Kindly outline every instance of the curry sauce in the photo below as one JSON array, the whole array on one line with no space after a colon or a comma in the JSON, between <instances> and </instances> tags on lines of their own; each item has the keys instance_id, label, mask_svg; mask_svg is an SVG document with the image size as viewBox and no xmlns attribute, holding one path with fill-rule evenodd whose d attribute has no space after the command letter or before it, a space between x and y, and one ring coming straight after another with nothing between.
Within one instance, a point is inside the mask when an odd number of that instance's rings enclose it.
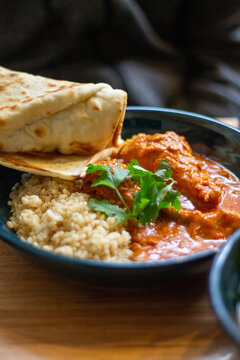
<instances>
[{"instance_id":1,"label":"curry sauce","mask_svg":"<svg viewBox=\"0 0 240 360\"><path fill-rule=\"evenodd\" d=\"M139 260L152 261L182 256L219 246L225 242L227 237L240 227L240 181L223 166L207 158L193 153L185 138L180 136L173 132L162 134L149 135L140 134L124 142L120 150L114 159L100 163L109 166L127 167L131 159L136 159L143 168L152 171L156 171L160 160L166 160L171 164L173 172L172 177L176 181L175 188L181 192L181 207L178 212L173 207L161 210L160 215L156 221L144 226L129 222L126 227L131 235L131 243L130 247L133 252L132 260ZM92 182L96 179L96 174L89 174L83 180L83 186L81 191L88 193L92 197L98 199L106 199L113 204L121 205L113 190L104 186L91 187ZM120 192L127 204L131 207L133 196L140 188L127 177L119 187Z\"/></svg>"}]
</instances>

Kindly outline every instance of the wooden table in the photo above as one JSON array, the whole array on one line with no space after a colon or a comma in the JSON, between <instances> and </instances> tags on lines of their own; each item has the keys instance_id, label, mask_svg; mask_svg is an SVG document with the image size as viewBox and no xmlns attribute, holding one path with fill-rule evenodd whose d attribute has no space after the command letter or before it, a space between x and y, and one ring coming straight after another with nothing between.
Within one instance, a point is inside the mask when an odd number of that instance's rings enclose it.
<instances>
[{"instance_id":1,"label":"wooden table","mask_svg":"<svg viewBox=\"0 0 240 360\"><path fill-rule=\"evenodd\" d=\"M221 360L240 359L240 353L238 349L219 324L209 302L207 286L207 274L199 276L172 284L164 285L160 283L157 287L146 289L116 289L93 286L73 281L39 268L24 260L19 253L1 241L0 244L0 360L66 359L123 360L146 360L190 359Z\"/></svg>"}]
</instances>

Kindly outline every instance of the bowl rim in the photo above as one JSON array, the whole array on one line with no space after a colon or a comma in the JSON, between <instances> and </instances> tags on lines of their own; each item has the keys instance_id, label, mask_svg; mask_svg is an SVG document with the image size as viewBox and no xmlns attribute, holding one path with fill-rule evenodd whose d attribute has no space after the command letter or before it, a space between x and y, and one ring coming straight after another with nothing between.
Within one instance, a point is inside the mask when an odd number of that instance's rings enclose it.
<instances>
[{"instance_id":1,"label":"bowl rim","mask_svg":"<svg viewBox=\"0 0 240 360\"><path fill-rule=\"evenodd\" d=\"M240 129L225 123L217 119L210 116L205 115L198 113L182 110L171 108L147 106L127 106L125 110L129 112L133 111L152 112L163 113L176 114L182 116L186 116L186 120L189 118L195 118L199 119L201 123L206 123L213 124L219 128L230 129L228 130L233 131L237 134L240 134ZM239 122L240 124L240 118L238 118Z\"/></svg>"},{"instance_id":2,"label":"bowl rim","mask_svg":"<svg viewBox=\"0 0 240 360\"><path fill-rule=\"evenodd\" d=\"M121 269L122 270L137 269L168 268L185 264L190 264L205 259L205 260L209 259L218 252L223 245L196 253L171 259L166 259L148 262L141 261L131 262L109 262L100 260L88 259L82 259L54 253L34 246L25 242L19 238L13 233L3 228L3 225L0 221L0 239L14 247L24 252L34 256L40 259L42 258L50 263L56 263L72 265L91 268ZM221 129L228 129L231 133L233 132L240 136L240 130L237 129L229 125L223 123L213 118L203 115L197 113L174 109L158 107L142 106L127 106L125 116L135 112L146 113L154 113L171 114L179 116L179 117L184 116L186 121L193 118L199 120L199 123L208 127L213 125ZM229 242L234 235L233 233L228 239Z\"/></svg>"},{"instance_id":3,"label":"bowl rim","mask_svg":"<svg viewBox=\"0 0 240 360\"><path fill-rule=\"evenodd\" d=\"M238 326L231 316L225 304L222 296L221 285L224 265L228 258L235 249L236 245L240 242L240 229L238 229L232 236L229 240L223 247L219 254L214 258L210 271L208 282L208 287L211 304L216 315L223 327L230 336L240 345L240 325Z\"/></svg>"}]
</instances>

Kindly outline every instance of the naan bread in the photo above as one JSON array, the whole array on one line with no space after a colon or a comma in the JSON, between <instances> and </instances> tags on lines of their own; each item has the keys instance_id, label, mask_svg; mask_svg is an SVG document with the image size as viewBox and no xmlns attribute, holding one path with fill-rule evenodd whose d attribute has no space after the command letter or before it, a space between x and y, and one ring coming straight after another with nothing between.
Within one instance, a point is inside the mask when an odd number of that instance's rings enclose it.
<instances>
[{"instance_id":1,"label":"naan bread","mask_svg":"<svg viewBox=\"0 0 240 360\"><path fill-rule=\"evenodd\" d=\"M39 76L13 71L0 67L0 164L9 167L22 171L43 175L55 176L67 179L75 179L83 174L88 163L93 161L102 160L109 156L121 142L120 138L127 98L127 94L121 90L115 90L105 83L93 84L82 84L65 81L54 80Z\"/></svg>"},{"instance_id":2,"label":"naan bread","mask_svg":"<svg viewBox=\"0 0 240 360\"><path fill-rule=\"evenodd\" d=\"M54 80L39 76L13 71L0 67L0 150L4 152L50 152L57 151L63 154L75 154L86 155L93 154L110 146L118 146L127 97L125 91L112 89L109 85L101 83L97 84L83 84Z\"/></svg>"},{"instance_id":3,"label":"naan bread","mask_svg":"<svg viewBox=\"0 0 240 360\"><path fill-rule=\"evenodd\" d=\"M8 153L0 152L0 165L24 172L30 173L38 175L56 177L61 178L67 180L73 180L78 179L84 176L86 172L87 164L107 159L111 155L117 150L111 147L98 152L94 155L91 156L87 155L64 155L57 153L41 153L37 154L19 153Z\"/></svg>"}]
</instances>

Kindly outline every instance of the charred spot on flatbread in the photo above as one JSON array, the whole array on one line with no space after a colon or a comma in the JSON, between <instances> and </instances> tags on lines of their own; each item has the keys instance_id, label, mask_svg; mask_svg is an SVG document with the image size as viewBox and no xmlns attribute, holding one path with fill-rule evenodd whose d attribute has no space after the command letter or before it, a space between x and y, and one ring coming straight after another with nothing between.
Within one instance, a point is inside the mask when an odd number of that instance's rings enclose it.
<instances>
[{"instance_id":1,"label":"charred spot on flatbread","mask_svg":"<svg viewBox=\"0 0 240 360\"><path fill-rule=\"evenodd\" d=\"M46 136L47 135L47 131L45 127L41 126L40 126L36 128L35 128L34 132L37 137L42 138Z\"/></svg>"}]
</instances>

